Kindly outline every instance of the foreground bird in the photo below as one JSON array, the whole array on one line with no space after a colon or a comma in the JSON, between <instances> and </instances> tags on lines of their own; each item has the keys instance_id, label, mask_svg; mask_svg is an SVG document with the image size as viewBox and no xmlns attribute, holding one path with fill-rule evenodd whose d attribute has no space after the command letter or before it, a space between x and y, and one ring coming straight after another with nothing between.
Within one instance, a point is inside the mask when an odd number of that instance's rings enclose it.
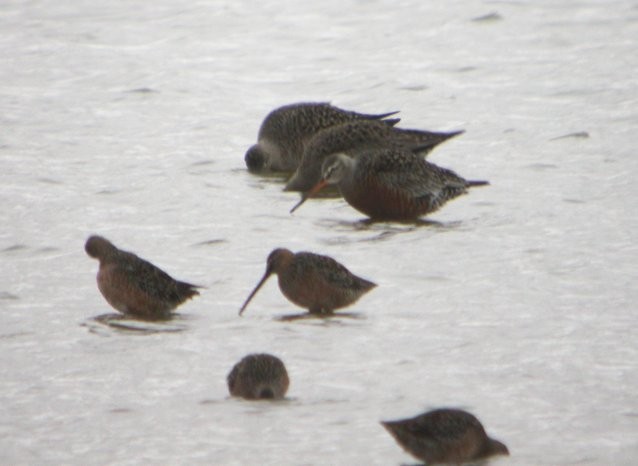
<instances>
[{"instance_id":1,"label":"foreground bird","mask_svg":"<svg viewBox=\"0 0 638 466\"><path fill-rule=\"evenodd\" d=\"M332 314L334 310L350 305L356 301L364 294L376 286L376 284L353 274L345 267L331 257L305 252L294 253L287 249L279 248L272 251L268 257L265 274L250 294L239 311L240 316L253 297L270 276L274 273L278 275L279 288L287 299L301 307L308 309L310 313L324 315Z\"/></svg>"},{"instance_id":2,"label":"foreground bird","mask_svg":"<svg viewBox=\"0 0 638 466\"><path fill-rule=\"evenodd\" d=\"M499 441L488 437L480 421L473 415L463 410L443 408L427 412L413 418L395 421L382 421L381 423L395 439L404 450L429 465L450 463L457 464L483 459L496 454L510 455L506 445Z\"/></svg>"},{"instance_id":3,"label":"foreground bird","mask_svg":"<svg viewBox=\"0 0 638 466\"><path fill-rule=\"evenodd\" d=\"M100 263L97 278L98 288L109 304L122 313L147 320L170 319L172 310L185 301L199 294L197 290L199 286L176 280L154 265L130 252L120 250L105 238L95 235L88 238L85 245L85 250L89 256L98 259Z\"/></svg>"},{"instance_id":4,"label":"foreground bird","mask_svg":"<svg viewBox=\"0 0 638 466\"><path fill-rule=\"evenodd\" d=\"M450 200L467 192L469 187L488 185L488 181L467 181L450 170L439 167L422 159L417 155L404 149L387 148L363 151L352 157L342 153L332 155L325 160L322 167L322 180L303 196L300 202L291 209L291 214L311 196L329 184L337 185L343 197L351 206L375 220L388 220L409 221L437 210Z\"/></svg>"},{"instance_id":5,"label":"foreground bird","mask_svg":"<svg viewBox=\"0 0 638 466\"><path fill-rule=\"evenodd\" d=\"M257 143L248 149L245 155L245 162L248 169L253 172L273 171L278 172L293 172L297 167L304 151L304 147L317 132L328 127L356 120L382 120L399 112L392 112L381 114L363 114L341 109L326 103L297 103L280 107L269 113L263 121L259 130ZM383 120L390 126L398 123L398 119Z\"/></svg>"},{"instance_id":6,"label":"foreground bird","mask_svg":"<svg viewBox=\"0 0 638 466\"><path fill-rule=\"evenodd\" d=\"M342 152L352 156L357 152L366 149L391 148L405 149L423 156L427 155L435 146L463 132L464 131L444 132L433 132L421 130L405 129L389 126L384 121L372 120L356 120L324 129L319 132L309 141L304 150L301 160L297 169L286 185L285 191L308 191L320 181L322 164L328 156Z\"/></svg>"},{"instance_id":7,"label":"foreground bird","mask_svg":"<svg viewBox=\"0 0 638 466\"><path fill-rule=\"evenodd\" d=\"M227 378L227 382L229 391L232 396L240 397L253 400L262 399L280 399L284 397L289 387L289 378L284 363L278 358L269 354L251 354L246 356L233 367Z\"/></svg>"}]
</instances>

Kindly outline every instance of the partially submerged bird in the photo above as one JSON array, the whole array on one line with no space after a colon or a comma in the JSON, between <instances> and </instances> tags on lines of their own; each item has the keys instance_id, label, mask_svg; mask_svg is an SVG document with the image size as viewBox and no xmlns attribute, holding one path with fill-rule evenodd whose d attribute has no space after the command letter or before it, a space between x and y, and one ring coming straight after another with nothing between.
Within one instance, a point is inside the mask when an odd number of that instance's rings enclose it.
<instances>
[{"instance_id":1,"label":"partially submerged bird","mask_svg":"<svg viewBox=\"0 0 638 466\"><path fill-rule=\"evenodd\" d=\"M298 306L308 309L310 313L322 315L330 315L335 310L350 305L356 301L364 294L376 286L376 284L353 274L344 266L330 257L307 252L300 252L296 253L284 248L276 248L268 256L265 274L250 294L239 311L240 316L260 288L273 273L277 274L279 287L286 298Z\"/></svg>"},{"instance_id":2,"label":"partially submerged bird","mask_svg":"<svg viewBox=\"0 0 638 466\"><path fill-rule=\"evenodd\" d=\"M171 311L188 299L200 294L197 290L199 286L176 280L154 265L130 252L120 250L109 241L101 236L93 235L88 238L85 245L85 250L88 255L99 260L99 270L97 276L98 288L108 303L117 310L125 314L144 319L151 320L167 319L171 317Z\"/></svg>"},{"instance_id":3,"label":"partially submerged bird","mask_svg":"<svg viewBox=\"0 0 638 466\"><path fill-rule=\"evenodd\" d=\"M385 149L365 150L352 157L342 153L332 155L325 160L322 166L322 180L304 195L299 203L292 208L291 213L313 195L329 184L337 185L343 197L351 206L375 220L396 220L400 221L415 220L419 217L436 211L448 201L467 192L469 187L488 185L488 181L468 181L450 170L435 165L404 149L386 148Z\"/></svg>"},{"instance_id":4,"label":"partially submerged bird","mask_svg":"<svg viewBox=\"0 0 638 466\"><path fill-rule=\"evenodd\" d=\"M476 460L480 460L496 454L510 455L506 445L499 441L488 437L480 421L471 413L458 409L443 408L427 412L413 418L394 421L382 421L381 423L395 439L400 446L406 451L429 465L451 463L458 464Z\"/></svg>"},{"instance_id":5,"label":"partially submerged bird","mask_svg":"<svg viewBox=\"0 0 638 466\"><path fill-rule=\"evenodd\" d=\"M233 367L227 378L227 382L229 391L232 396L240 397L253 400L262 399L280 399L284 397L289 387L289 378L284 363L278 358L269 354L251 354L246 356Z\"/></svg>"},{"instance_id":6,"label":"partially submerged bird","mask_svg":"<svg viewBox=\"0 0 638 466\"><path fill-rule=\"evenodd\" d=\"M463 132L464 131L442 132L432 132L423 130L405 129L389 126L384 121L372 120L357 120L323 129L310 139L304 150L301 160L297 169L286 185L285 191L308 191L320 181L322 164L327 157L333 154L342 153L352 156L364 149L395 148L405 149L425 157L437 145Z\"/></svg>"},{"instance_id":7,"label":"partially submerged bird","mask_svg":"<svg viewBox=\"0 0 638 466\"><path fill-rule=\"evenodd\" d=\"M269 113L263 121L259 130L257 143L248 149L245 155L245 162L248 169L253 172L273 171L278 172L293 172L297 167L301 159L306 143L319 131L328 127L356 120L382 120L399 112L392 112L381 114L365 114L344 110L326 103L296 103L277 108ZM396 124L400 119L383 120L390 126Z\"/></svg>"}]
</instances>

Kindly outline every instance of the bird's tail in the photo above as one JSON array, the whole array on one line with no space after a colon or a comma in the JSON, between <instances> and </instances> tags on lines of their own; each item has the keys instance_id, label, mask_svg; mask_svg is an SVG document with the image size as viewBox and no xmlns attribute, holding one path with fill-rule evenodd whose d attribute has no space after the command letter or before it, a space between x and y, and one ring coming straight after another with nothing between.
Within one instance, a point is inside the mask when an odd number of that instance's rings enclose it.
<instances>
[{"instance_id":1,"label":"bird's tail","mask_svg":"<svg viewBox=\"0 0 638 466\"><path fill-rule=\"evenodd\" d=\"M192 298L200 294L198 290L204 288L203 286L190 284L185 282L178 282L177 287L179 294L184 300Z\"/></svg>"}]
</instances>

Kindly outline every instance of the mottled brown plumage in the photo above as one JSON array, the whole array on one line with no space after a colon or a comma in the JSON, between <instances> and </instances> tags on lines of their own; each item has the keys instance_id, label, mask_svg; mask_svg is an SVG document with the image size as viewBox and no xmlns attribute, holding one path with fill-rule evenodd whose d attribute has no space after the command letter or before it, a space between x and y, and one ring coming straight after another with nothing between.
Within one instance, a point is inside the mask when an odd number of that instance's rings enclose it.
<instances>
[{"instance_id":1,"label":"mottled brown plumage","mask_svg":"<svg viewBox=\"0 0 638 466\"><path fill-rule=\"evenodd\" d=\"M488 437L482 425L475 416L465 411L457 409L442 408L424 413L413 418L395 421L382 421L381 423L395 439L408 453L430 465L451 463L458 464L476 460L480 460L496 454L510 455L508 449L502 442Z\"/></svg>"},{"instance_id":2,"label":"mottled brown plumage","mask_svg":"<svg viewBox=\"0 0 638 466\"><path fill-rule=\"evenodd\" d=\"M229 391L232 396L240 397L253 400L262 399L280 399L284 397L289 387L289 378L284 363L278 358L269 354L252 354L245 357L234 366L227 377L227 382Z\"/></svg>"},{"instance_id":3,"label":"mottled brown plumage","mask_svg":"<svg viewBox=\"0 0 638 466\"><path fill-rule=\"evenodd\" d=\"M446 132L433 132L421 130L405 129L389 126L385 122L376 120L356 120L324 129L319 132L309 141L304 150L301 160L297 169L286 185L285 190L307 192L320 181L322 164L327 157L333 154L342 153L353 156L358 152L368 149L391 148L405 149L423 156L427 155L434 147L450 138L462 133L464 131Z\"/></svg>"},{"instance_id":4,"label":"mottled brown plumage","mask_svg":"<svg viewBox=\"0 0 638 466\"><path fill-rule=\"evenodd\" d=\"M381 120L398 112L372 115L358 113L341 109L326 103L296 103L277 108L268 114L261 125L258 135L258 142L245 153L245 160L248 170L255 172L273 171L278 172L293 172L297 167L301 159L306 143L319 131L328 127L356 120ZM398 119L383 120L389 125L397 124Z\"/></svg>"},{"instance_id":5,"label":"mottled brown plumage","mask_svg":"<svg viewBox=\"0 0 638 466\"><path fill-rule=\"evenodd\" d=\"M291 211L296 210L305 200L328 184L337 185L343 197L351 206L375 220L397 220L402 221L413 220L437 210L449 200L466 193L469 187L490 184L486 181L467 181L452 171L435 165L404 149L387 148L359 152L354 158L344 154L335 154L325 160L322 167L322 180L311 189Z\"/></svg>"},{"instance_id":6,"label":"mottled brown plumage","mask_svg":"<svg viewBox=\"0 0 638 466\"><path fill-rule=\"evenodd\" d=\"M85 245L85 249L88 255L99 260L100 264L97 279L98 288L109 304L122 313L139 318L151 320L170 318L172 310L185 301L200 293L196 290L199 286L176 280L154 265L130 252L120 250L105 238L95 235L88 238Z\"/></svg>"},{"instance_id":7,"label":"mottled brown plumage","mask_svg":"<svg viewBox=\"0 0 638 466\"><path fill-rule=\"evenodd\" d=\"M267 266L265 274L243 304L240 310L240 316L253 297L273 272L277 274L279 287L286 298L295 304L306 309L315 314L330 314L335 310L349 305L355 302L365 293L374 288L376 284L353 274L345 267L330 257L307 252L294 253L287 249L279 248L272 251L267 260Z\"/></svg>"}]
</instances>

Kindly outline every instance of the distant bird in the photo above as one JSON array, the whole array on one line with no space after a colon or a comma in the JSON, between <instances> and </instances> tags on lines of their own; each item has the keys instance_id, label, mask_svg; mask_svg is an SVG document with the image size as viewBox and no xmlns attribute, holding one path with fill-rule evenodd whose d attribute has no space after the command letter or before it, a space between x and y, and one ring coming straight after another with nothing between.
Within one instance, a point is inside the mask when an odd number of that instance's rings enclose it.
<instances>
[{"instance_id":1,"label":"distant bird","mask_svg":"<svg viewBox=\"0 0 638 466\"><path fill-rule=\"evenodd\" d=\"M253 172L271 171L276 172L293 172L297 167L304 151L304 147L317 132L325 128L350 121L359 120L382 120L399 112L392 112L381 114L362 114L341 109L326 103L295 103L278 108L269 113L264 120L259 130L257 143L248 149L245 155L245 162L248 169ZM396 124L400 119L383 120L390 126Z\"/></svg>"},{"instance_id":2,"label":"distant bird","mask_svg":"<svg viewBox=\"0 0 638 466\"><path fill-rule=\"evenodd\" d=\"M289 378L284 363L278 358L269 354L251 354L246 356L233 367L227 378L227 382L229 391L232 396L240 397L253 400L262 399L280 399L284 397L289 387Z\"/></svg>"},{"instance_id":3,"label":"distant bird","mask_svg":"<svg viewBox=\"0 0 638 466\"><path fill-rule=\"evenodd\" d=\"M279 287L286 298L298 306L308 309L311 314L330 315L335 310L350 305L356 301L364 294L374 288L376 284L353 274L345 267L330 257L307 252L294 253L287 249L279 248L273 250L268 257L266 272L257 285L250 294L242 306L239 313L241 315L253 297L273 272L277 274Z\"/></svg>"},{"instance_id":4,"label":"distant bird","mask_svg":"<svg viewBox=\"0 0 638 466\"><path fill-rule=\"evenodd\" d=\"M395 439L404 450L429 465L450 463L457 464L483 459L496 454L510 455L506 445L499 441L488 437L482 425L475 416L463 410L442 408L427 412L413 418L395 421L382 421L381 423Z\"/></svg>"},{"instance_id":5,"label":"distant bird","mask_svg":"<svg viewBox=\"0 0 638 466\"><path fill-rule=\"evenodd\" d=\"M185 301L199 294L198 290L199 286L176 280L154 265L130 252L120 250L104 237L94 235L89 237L85 245L85 249L88 255L99 260L100 264L97 279L98 288L108 303L121 313L148 320L170 319L172 310Z\"/></svg>"},{"instance_id":6,"label":"distant bird","mask_svg":"<svg viewBox=\"0 0 638 466\"><path fill-rule=\"evenodd\" d=\"M375 220L396 220L400 221L415 220L419 217L436 211L448 201L467 192L469 187L488 185L488 181L467 181L452 171L437 166L404 149L378 149L363 151L353 157L341 153L330 156L324 162L322 168L322 180L303 196L300 202L292 208L291 213L311 196L329 184L337 185L343 197L351 206Z\"/></svg>"},{"instance_id":7,"label":"distant bird","mask_svg":"<svg viewBox=\"0 0 638 466\"><path fill-rule=\"evenodd\" d=\"M314 136L305 147L299 166L286 185L285 191L308 191L320 181L322 164L327 157L333 154L342 153L353 156L358 152L365 149L394 148L405 149L423 156L430 152L437 145L453 137L463 133L463 131L444 132L432 132L423 130L405 129L389 126L384 121L372 120L357 120L323 129Z\"/></svg>"}]
</instances>

